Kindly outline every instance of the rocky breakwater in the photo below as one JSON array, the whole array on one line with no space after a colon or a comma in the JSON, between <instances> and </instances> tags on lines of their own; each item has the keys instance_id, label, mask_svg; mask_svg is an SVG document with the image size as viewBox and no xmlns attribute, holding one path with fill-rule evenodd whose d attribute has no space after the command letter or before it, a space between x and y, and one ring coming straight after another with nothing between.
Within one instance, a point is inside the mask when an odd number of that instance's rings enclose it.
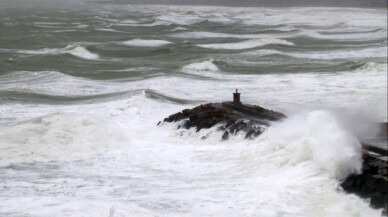
<instances>
[{"instance_id":1,"label":"rocky breakwater","mask_svg":"<svg viewBox=\"0 0 388 217\"><path fill-rule=\"evenodd\" d=\"M381 158L381 156L372 154L372 153L365 152L363 156L363 166L361 174L357 174L351 175L344 180L341 184L342 187L346 192L353 193L363 198L369 199L372 207L380 209L382 208L385 216L387 215L388 205L388 166L387 161Z\"/></svg>"},{"instance_id":2,"label":"rocky breakwater","mask_svg":"<svg viewBox=\"0 0 388 217\"><path fill-rule=\"evenodd\" d=\"M378 124L380 131L376 136L376 141L380 141L380 145L362 142L364 152L363 157L363 165L361 174L355 174L348 177L343 181L341 185L344 190L350 193L353 193L361 197L369 200L372 207L380 209L383 209L383 216L388 216L387 209L388 211L388 146L387 148L388 130L387 123L380 123ZM381 141L386 141L382 143Z\"/></svg>"},{"instance_id":3,"label":"rocky breakwater","mask_svg":"<svg viewBox=\"0 0 388 217\"><path fill-rule=\"evenodd\" d=\"M179 122L178 128L184 128L186 129L195 128L197 132L203 129L207 129L217 125L219 130L222 131L222 139L227 140L231 135L235 135L238 133L244 133L246 139L252 139L260 135L273 121L277 121L286 117L284 114L263 108L259 106L251 105L236 104L231 102L224 102L222 103L212 103L201 105L191 109L186 109L182 111L165 118L163 122Z\"/></svg>"},{"instance_id":4,"label":"rocky breakwater","mask_svg":"<svg viewBox=\"0 0 388 217\"><path fill-rule=\"evenodd\" d=\"M237 99L235 98L234 102L212 103L201 105L191 109L186 109L171 115L157 124L160 125L164 123L178 122L178 129L183 128L188 129L195 128L197 132L203 129L213 128L217 126L221 133L223 140L228 140L232 136L241 133L245 134L245 139L253 139L257 137L275 121L279 121L287 117L284 114L264 108L259 106L242 104L239 101L239 94ZM370 201L371 206L375 208L383 209L384 215L387 215L388 205L388 173L387 154L385 149L380 148L367 144L363 144L364 148L363 163L362 173L351 175L341 182L341 186L346 192L355 194ZM384 131L386 131L386 123Z\"/></svg>"}]
</instances>

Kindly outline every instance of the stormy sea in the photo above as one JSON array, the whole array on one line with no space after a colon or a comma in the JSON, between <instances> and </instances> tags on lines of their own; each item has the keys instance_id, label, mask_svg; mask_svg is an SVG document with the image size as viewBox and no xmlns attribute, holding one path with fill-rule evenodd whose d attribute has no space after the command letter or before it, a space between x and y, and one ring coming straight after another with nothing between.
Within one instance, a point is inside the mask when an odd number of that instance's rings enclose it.
<instances>
[{"instance_id":1,"label":"stormy sea","mask_svg":"<svg viewBox=\"0 0 388 217\"><path fill-rule=\"evenodd\" d=\"M361 164L360 138L374 134L368 123L387 122L387 9L327 8L248 8L173 6L151 6L91 3L87 7L46 9L40 6L0 9L0 217L31 217L74 216L79 217L208 216L307 217L376 217L381 216L381 210L372 208L366 199L344 192L339 185L341 180L350 174L359 172ZM173 113L208 102L231 101L234 90L239 88L242 102L261 106L287 114L289 118L270 127L256 139L246 140L242 134L223 142L216 127L199 131L180 129L173 123L157 126L158 122Z\"/></svg>"}]
</instances>

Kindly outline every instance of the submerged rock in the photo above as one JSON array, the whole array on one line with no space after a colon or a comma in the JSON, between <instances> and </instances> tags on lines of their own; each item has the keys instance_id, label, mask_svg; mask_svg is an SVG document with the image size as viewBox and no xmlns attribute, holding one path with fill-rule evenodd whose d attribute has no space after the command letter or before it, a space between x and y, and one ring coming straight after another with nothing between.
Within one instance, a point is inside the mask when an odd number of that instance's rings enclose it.
<instances>
[{"instance_id":1,"label":"submerged rock","mask_svg":"<svg viewBox=\"0 0 388 217\"><path fill-rule=\"evenodd\" d=\"M223 131L222 139L227 140L231 135L235 135L240 132L245 133L245 138L252 139L258 136L269 126L272 121L277 121L286 117L284 114L275 111L269 110L259 106L242 104L236 104L229 102L225 102L221 103L212 103L201 105L191 109L186 109L165 118L163 122L180 122L182 123L177 127L186 129L195 128L197 132L203 129L207 129L219 124L219 130Z\"/></svg>"}]
</instances>

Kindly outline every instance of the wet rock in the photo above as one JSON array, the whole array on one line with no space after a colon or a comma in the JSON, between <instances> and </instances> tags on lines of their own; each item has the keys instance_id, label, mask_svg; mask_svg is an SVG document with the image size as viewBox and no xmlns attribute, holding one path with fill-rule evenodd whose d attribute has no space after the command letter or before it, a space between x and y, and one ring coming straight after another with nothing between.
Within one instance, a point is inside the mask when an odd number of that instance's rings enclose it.
<instances>
[{"instance_id":1,"label":"wet rock","mask_svg":"<svg viewBox=\"0 0 388 217\"><path fill-rule=\"evenodd\" d=\"M369 198L371 206L375 208L387 210L388 202L388 186L387 161L380 159L376 156L364 152L363 161L363 166L362 173L357 175L352 175L347 178L341 183L341 187L347 192L356 194L363 198Z\"/></svg>"},{"instance_id":2,"label":"wet rock","mask_svg":"<svg viewBox=\"0 0 388 217\"><path fill-rule=\"evenodd\" d=\"M228 102L222 103L212 103L201 105L191 109L186 109L182 111L165 118L163 122L175 122L179 123L178 128L183 128L187 129L194 128L198 131L218 126L216 129L219 130L223 140L228 140L231 136L244 133L246 139L254 139L263 133L274 121L278 121L286 117L284 114L263 108L259 106L239 104L235 104ZM347 192L356 194L361 197L370 199L371 206L377 208L383 208L383 212L386 212L388 200L388 166L386 160L382 160L375 156L365 152L363 159L363 164L362 173L357 175L352 175L343 180L341 184L342 188ZM370 151L386 156L387 152L385 149L377 148L367 144L363 144L364 151ZM381 134L386 136L386 123L382 128ZM203 136L202 139L205 139L209 136Z\"/></svg>"},{"instance_id":3,"label":"wet rock","mask_svg":"<svg viewBox=\"0 0 388 217\"><path fill-rule=\"evenodd\" d=\"M228 139L230 135L235 135L241 132L245 133L246 138L252 139L258 136L262 133L262 130L269 126L271 122L280 120L286 117L284 114L253 105L235 104L228 102L222 103L212 103L201 105L191 109L185 109L180 112L173 114L166 118L165 118L163 122L180 122L179 128L183 127L186 129L195 128L197 132L203 129L207 129L219 125L218 130L223 131L222 138L224 140Z\"/></svg>"},{"instance_id":4,"label":"wet rock","mask_svg":"<svg viewBox=\"0 0 388 217\"><path fill-rule=\"evenodd\" d=\"M227 140L229 137L229 132L227 131L225 131L222 136L222 137L223 140Z\"/></svg>"}]
</instances>

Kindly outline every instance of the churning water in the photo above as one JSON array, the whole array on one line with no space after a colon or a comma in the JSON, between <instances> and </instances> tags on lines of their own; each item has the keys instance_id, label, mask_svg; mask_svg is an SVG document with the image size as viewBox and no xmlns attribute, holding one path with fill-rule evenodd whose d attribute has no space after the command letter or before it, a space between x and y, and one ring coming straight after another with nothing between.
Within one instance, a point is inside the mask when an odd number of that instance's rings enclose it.
<instances>
[{"instance_id":1,"label":"churning water","mask_svg":"<svg viewBox=\"0 0 388 217\"><path fill-rule=\"evenodd\" d=\"M344 193L338 186L340 180L350 173L357 173L361 166L361 148L358 136L368 133L364 123L387 120L387 10L339 8L248 8L143 6L92 4L87 9L0 9L0 216L79 216L106 217L135 216L242 216L279 217L380 216L381 211L370 208L366 200ZM157 128L156 123L172 113L207 102L228 101L235 88L241 89L243 102L259 105L286 113L290 118L269 128L267 132L254 140L248 141L239 135L222 143L220 133L213 129L198 132L179 130L172 123Z\"/></svg>"}]
</instances>

